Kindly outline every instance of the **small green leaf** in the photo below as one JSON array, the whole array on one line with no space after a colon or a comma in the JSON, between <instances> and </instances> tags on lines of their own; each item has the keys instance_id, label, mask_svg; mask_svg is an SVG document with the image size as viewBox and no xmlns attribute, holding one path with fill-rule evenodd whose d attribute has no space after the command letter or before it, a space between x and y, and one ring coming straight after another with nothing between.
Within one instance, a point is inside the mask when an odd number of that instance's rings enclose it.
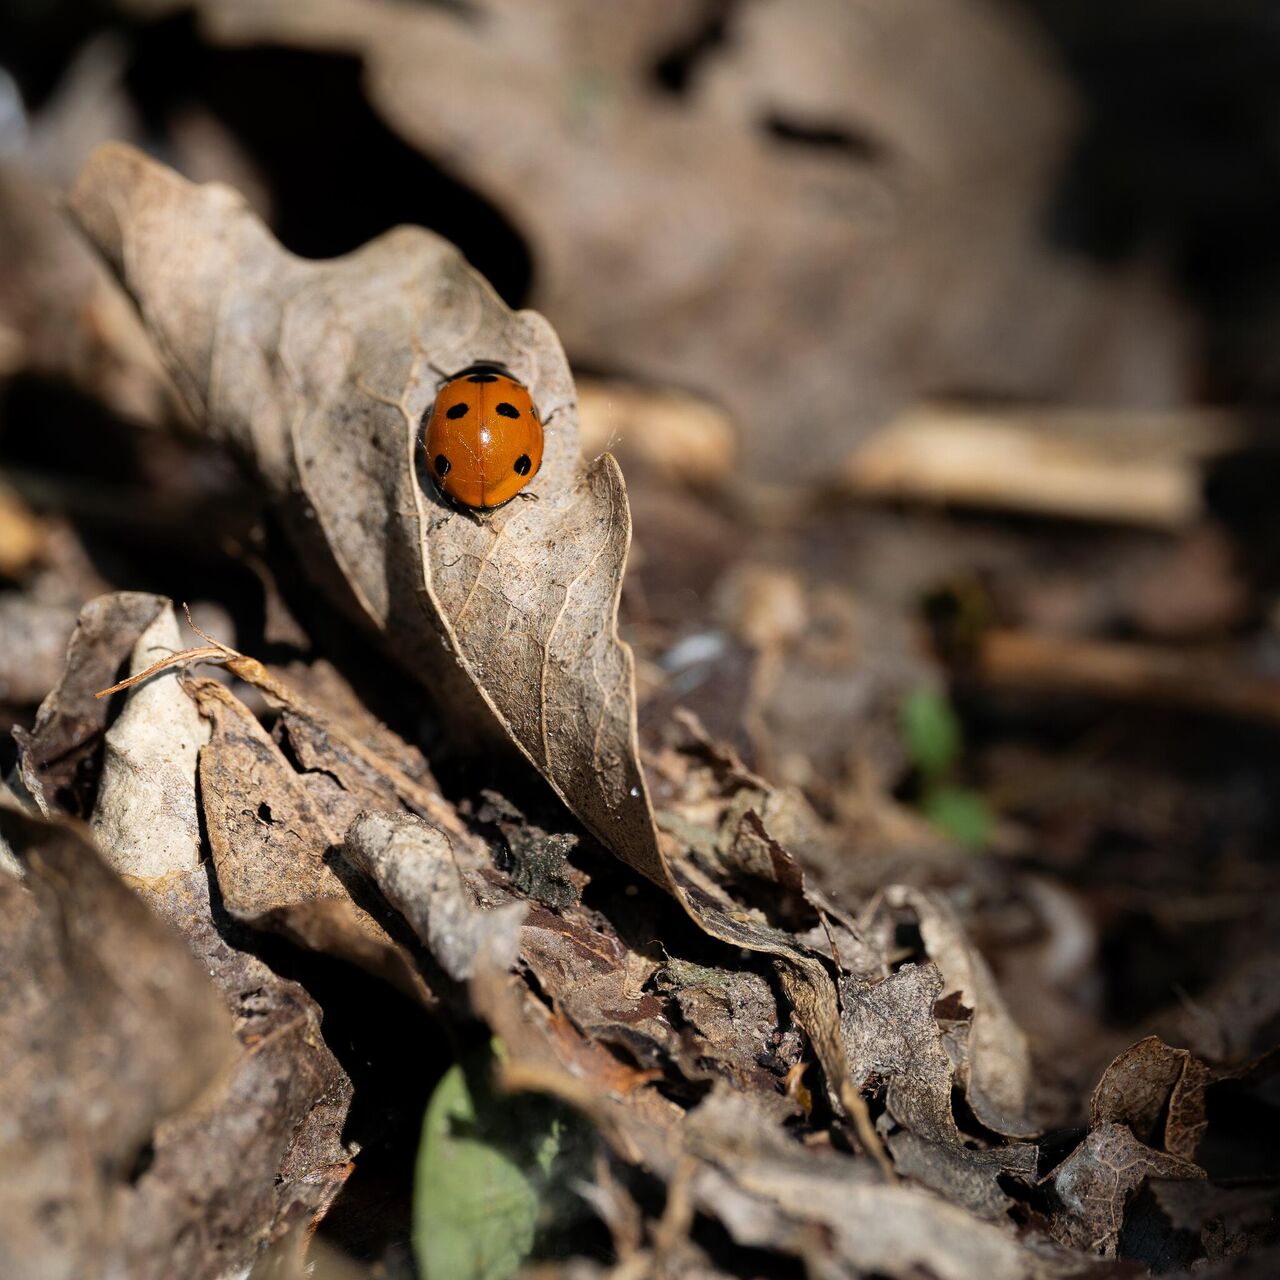
<instances>
[{"instance_id":1,"label":"small green leaf","mask_svg":"<svg viewBox=\"0 0 1280 1280\"><path fill-rule=\"evenodd\" d=\"M586 1175L589 1133L582 1119L553 1102L533 1094L499 1094L492 1084L493 1051L483 1051L453 1065L438 1083L426 1111L414 1187L414 1251L424 1280L504 1280L516 1273L545 1234L583 1211L569 1184Z\"/></svg>"},{"instance_id":2,"label":"small green leaf","mask_svg":"<svg viewBox=\"0 0 1280 1280\"><path fill-rule=\"evenodd\" d=\"M986 801L978 792L961 786L941 785L926 791L921 804L922 811L929 822L966 848L976 851L984 848L990 841L995 825L994 815Z\"/></svg>"},{"instance_id":3,"label":"small green leaf","mask_svg":"<svg viewBox=\"0 0 1280 1280\"><path fill-rule=\"evenodd\" d=\"M927 779L936 779L957 763L963 744L961 725L945 694L929 688L919 688L909 694L902 707L901 726L906 748L913 763Z\"/></svg>"}]
</instances>

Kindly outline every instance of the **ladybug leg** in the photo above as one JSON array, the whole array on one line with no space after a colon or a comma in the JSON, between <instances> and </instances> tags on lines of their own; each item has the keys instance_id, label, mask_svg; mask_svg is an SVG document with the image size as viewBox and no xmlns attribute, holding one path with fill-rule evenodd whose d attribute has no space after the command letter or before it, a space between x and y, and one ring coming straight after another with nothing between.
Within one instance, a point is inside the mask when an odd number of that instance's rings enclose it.
<instances>
[{"instance_id":1,"label":"ladybug leg","mask_svg":"<svg viewBox=\"0 0 1280 1280\"><path fill-rule=\"evenodd\" d=\"M465 517L482 526L486 526L488 512L482 509L471 508L451 498L445 497L444 501L448 508L448 513L432 528L440 528L456 516Z\"/></svg>"},{"instance_id":2,"label":"ladybug leg","mask_svg":"<svg viewBox=\"0 0 1280 1280\"><path fill-rule=\"evenodd\" d=\"M521 490L514 496L521 499L530 500L535 502L540 500L540 496L536 493L526 490Z\"/></svg>"}]
</instances>

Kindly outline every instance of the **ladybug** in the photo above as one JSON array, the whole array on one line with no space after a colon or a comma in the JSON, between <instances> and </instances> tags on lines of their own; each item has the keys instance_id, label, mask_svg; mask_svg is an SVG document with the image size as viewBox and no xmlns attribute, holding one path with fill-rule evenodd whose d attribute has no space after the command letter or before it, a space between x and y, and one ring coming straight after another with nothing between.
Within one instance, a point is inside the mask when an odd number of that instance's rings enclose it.
<instances>
[{"instance_id":1,"label":"ladybug","mask_svg":"<svg viewBox=\"0 0 1280 1280\"><path fill-rule=\"evenodd\" d=\"M444 381L426 418L425 446L429 467L441 494L461 505L473 508L494 508L508 501L524 488L539 471L545 442L542 423L528 389L504 368L493 363L477 363Z\"/></svg>"}]
</instances>

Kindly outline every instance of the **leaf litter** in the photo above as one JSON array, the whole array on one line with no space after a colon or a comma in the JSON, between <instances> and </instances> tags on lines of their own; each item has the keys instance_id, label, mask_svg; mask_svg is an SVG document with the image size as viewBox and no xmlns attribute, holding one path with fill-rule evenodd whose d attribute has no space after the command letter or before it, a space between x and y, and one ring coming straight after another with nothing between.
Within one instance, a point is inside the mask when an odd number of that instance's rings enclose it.
<instances>
[{"instance_id":1,"label":"leaf litter","mask_svg":"<svg viewBox=\"0 0 1280 1280\"><path fill-rule=\"evenodd\" d=\"M127 147L107 146L88 165L71 201L76 217L122 280L201 430L238 454L268 496L301 573L427 693L451 735L491 762L488 785L460 797L321 660L276 668L214 640L183 651L167 600L117 592L84 607L60 682L23 735L0 880L14 972L37 972L32 956L61 953L57 991L29 983L0 1008L31 1125L42 1118L35 1064L57 1079L95 1070L105 1035L123 1066L103 1097L126 1118L95 1134L74 1110L19 1138L40 1153L38 1176L3 1206L6 1229L47 1185L63 1209L44 1234L11 1236L24 1266L72 1276L92 1257L139 1275L221 1275L280 1249L300 1268L311 1236L339 1215L364 1158L350 1131L361 1092L306 978L331 957L395 988L433 1029L438 1061L417 1063L426 1081L452 1062L427 1107L417 1192L417 1262L425 1275L510 1274L561 1229L596 1216L629 1266L714 1266L734 1275L766 1256L828 1276L1051 1277L1089 1274L1116 1251L1135 1201L1149 1194L1208 1242L1215 1212L1251 1223L1252 1205L1178 1199L1184 1182L1213 1183L1196 1159L1213 1117L1205 1092L1236 1079L1265 1079L1267 1060L1217 1064L1150 1038L1120 1056L1097 1085L1087 1132L1046 1133L1029 1044L964 921L966 894L895 883L848 904L826 889L848 834L792 789L774 787L686 714L643 753L637 741L633 657L617 635L617 606L631 530L626 488L611 457L579 462L572 381L554 333L533 313L510 313L449 245L403 228L336 262L291 257L225 188L193 186ZM415 436L438 373L481 358L504 360L528 383L548 419L548 456L527 500L476 519L444 506L420 466ZM112 1195L81 1212L88 1185L71 1174L86 1149ZM56 994L58 1045L40 1036Z\"/></svg>"}]
</instances>

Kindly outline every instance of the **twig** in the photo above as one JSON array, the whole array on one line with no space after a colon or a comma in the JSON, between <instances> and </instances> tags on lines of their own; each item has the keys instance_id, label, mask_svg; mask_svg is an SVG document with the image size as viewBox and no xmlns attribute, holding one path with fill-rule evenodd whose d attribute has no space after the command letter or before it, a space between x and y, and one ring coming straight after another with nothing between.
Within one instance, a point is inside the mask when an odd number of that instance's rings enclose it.
<instances>
[{"instance_id":1,"label":"twig","mask_svg":"<svg viewBox=\"0 0 1280 1280\"><path fill-rule=\"evenodd\" d=\"M924 403L911 408L859 446L846 461L843 478L855 492L871 497L903 498L1162 528L1182 528L1202 514L1200 461L1235 447L1245 434L1237 417L1213 411L1137 411Z\"/></svg>"},{"instance_id":2,"label":"twig","mask_svg":"<svg viewBox=\"0 0 1280 1280\"><path fill-rule=\"evenodd\" d=\"M194 623L188 606L184 603L183 608L188 626L207 643L203 646L174 653L132 676L96 693L95 698L101 698L131 687L167 669L202 662L218 663L245 682L252 685L282 708L318 725L334 740L391 783L403 800L422 811L438 826L455 835L465 835L465 829L454 812L441 798L372 750L358 738L319 711L296 690L273 674L260 662L213 638Z\"/></svg>"},{"instance_id":3,"label":"twig","mask_svg":"<svg viewBox=\"0 0 1280 1280\"><path fill-rule=\"evenodd\" d=\"M1075 639L1016 630L995 630L986 634L980 643L973 673L981 683L1055 694L1095 695L1102 698L1212 712L1271 724L1280 723L1280 680L1264 677L1215 657L1148 645Z\"/></svg>"}]
</instances>

